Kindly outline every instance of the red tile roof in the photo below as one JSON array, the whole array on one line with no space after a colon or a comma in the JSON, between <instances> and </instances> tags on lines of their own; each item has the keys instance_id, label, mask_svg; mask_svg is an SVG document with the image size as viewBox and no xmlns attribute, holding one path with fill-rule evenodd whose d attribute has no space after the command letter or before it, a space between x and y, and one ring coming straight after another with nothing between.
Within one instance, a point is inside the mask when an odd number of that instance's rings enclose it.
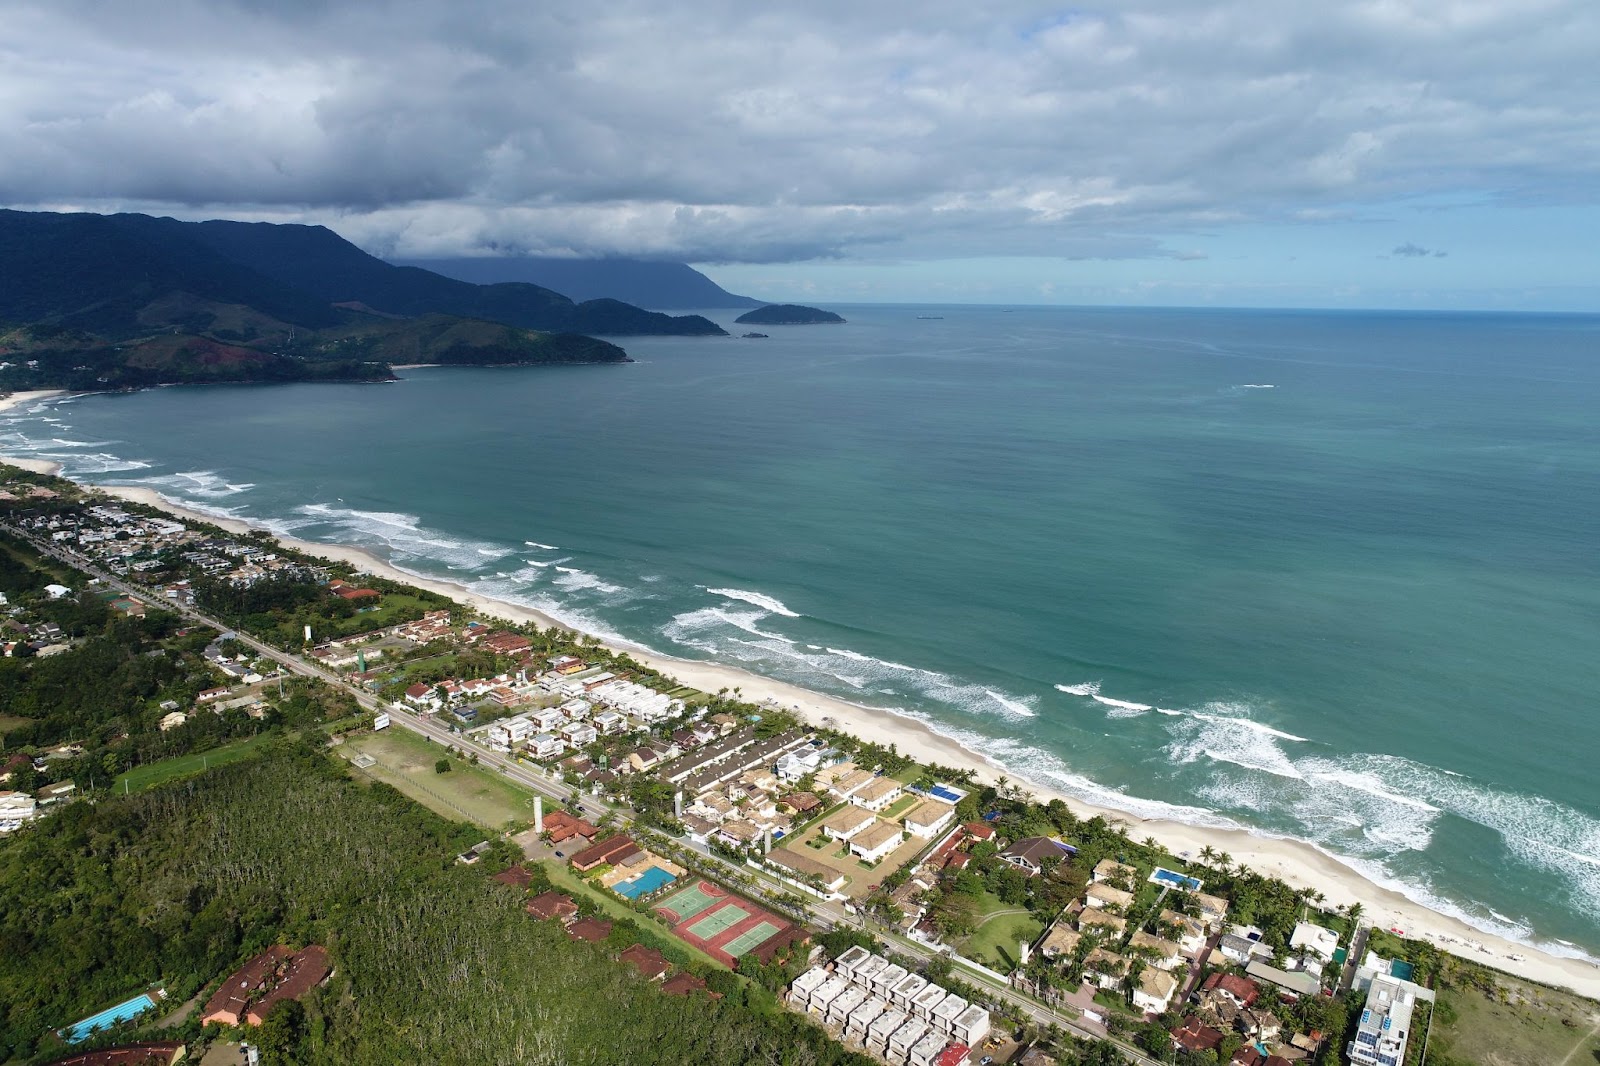
<instances>
[{"instance_id":1,"label":"red tile roof","mask_svg":"<svg viewBox=\"0 0 1600 1066\"><path fill-rule=\"evenodd\" d=\"M583 872L610 863L623 856L638 849L632 839L625 834L618 834L581 851L572 857L570 861L574 869Z\"/></svg>"},{"instance_id":2,"label":"red tile roof","mask_svg":"<svg viewBox=\"0 0 1600 1066\"><path fill-rule=\"evenodd\" d=\"M1191 1051L1200 1052L1217 1048L1224 1039L1224 1033L1202 1023L1197 1017L1191 1017L1186 1020L1184 1025L1172 1032L1174 1042Z\"/></svg>"},{"instance_id":3,"label":"red tile roof","mask_svg":"<svg viewBox=\"0 0 1600 1066\"><path fill-rule=\"evenodd\" d=\"M1234 974L1224 973L1214 973L1205 979L1202 989L1208 991L1215 989L1229 993L1246 1007L1252 1005L1259 996L1260 990L1254 982Z\"/></svg>"},{"instance_id":4,"label":"red tile roof","mask_svg":"<svg viewBox=\"0 0 1600 1066\"><path fill-rule=\"evenodd\" d=\"M310 945L293 956L288 962L283 976L261 999L250 1007L245 1019L252 1025L261 1025L274 1006L286 1000L298 1000L327 977L331 967L326 949L319 945Z\"/></svg>"},{"instance_id":5,"label":"red tile roof","mask_svg":"<svg viewBox=\"0 0 1600 1066\"><path fill-rule=\"evenodd\" d=\"M293 955L292 949L282 945L276 945L256 956L227 978L207 1002L201 1013L202 1024L214 1022L232 1026L240 1024L248 1004L274 972L281 961Z\"/></svg>"},{"instance_id":6,"label":"red tile roof","mask_svg":"<svg viewBox=\"0 0 1600 1066\"><path fill-rule=\"evenodd\" d=\"M554 891L548 891L528 901L525 907L526 912L541 920L571 917L577 914L578 908L570 896Z\"/></svg>"},{"instance_id":7,"label":"red tile roof","mask_svg":"<svg viewBox=\"0 0 1600 1066\"><path fill-rule=\"evenodd\" d=\"M703 992L707 990L706 982L701 978L687 972L680 972L664 982L661 991L666 994L677 996L687 996L694 992Z\"/></svg>"},{"instance_id":8,"label":"red tile roof","mask_svg":"<svg viewBox=\"0 0 1600 1066\"><path fill-rule=\"evenodd\" d=\"M602 942L610 935L612 928L612 921L589 918L584 918L577 921L568 927L568 934L577 939L581 939L594 943Z\"/></svg>"},{"instance_id":9,"label":"red tile roof","mask_svg":"<svg viewBox=\"0 0 1600 1066\"><path fill-rule=\"evenodd\" d=\"M669 967L666 959L658 950L634 943L620 954L620 960L635 968L641 975L649 979L656 979L664 975Z\"/></svg>"},{"instance_id":10,"label":"red tile roof","mask_svg":"<svg viewBox=\"0 0 1600 1066\"><path fill-rule=\"evenodd\" d=\"M532 882L532 873L520 865L514 865L506 870L493 875L493 879L499 882L515 888L528 888Z\"/></svg>"}]
</instances>

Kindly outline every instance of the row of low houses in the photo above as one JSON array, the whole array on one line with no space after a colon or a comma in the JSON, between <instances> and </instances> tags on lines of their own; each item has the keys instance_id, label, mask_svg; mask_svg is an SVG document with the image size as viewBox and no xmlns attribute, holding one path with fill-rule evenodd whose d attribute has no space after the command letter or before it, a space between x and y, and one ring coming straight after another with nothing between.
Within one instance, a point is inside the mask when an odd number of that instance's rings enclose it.
<instances>
[{"instance_id":1,"label":"row of low houses","mask_svg":"<svg viewBox=\"0 0 1600 1066\"><path fill-rule=\"evenodd\" d=\"M815 967L798 976L790 988L789 1007L816 1017L847 1041L896 1066L929 1066L965 1060L968 1050L988 1036L992 1024L988 1010L858 945L841 954L831 969Z\"/></svg>"},{"instance_id":2,"label":"row of low houses","mask_svg":"<svg viewBox=\"0 0 1600 1066\"><path fill-rule=\"evenodd\" d=\"M882 819L869 807L849 802L822 821L822 834L828 838L846 843L851 853L867 863L879 862L894 851L908 835L920 839L931 839L955 822L955 807L942 801L930 798L921 800L917 805L903 814L898 821Z\"/></svg>"}]
</instances>

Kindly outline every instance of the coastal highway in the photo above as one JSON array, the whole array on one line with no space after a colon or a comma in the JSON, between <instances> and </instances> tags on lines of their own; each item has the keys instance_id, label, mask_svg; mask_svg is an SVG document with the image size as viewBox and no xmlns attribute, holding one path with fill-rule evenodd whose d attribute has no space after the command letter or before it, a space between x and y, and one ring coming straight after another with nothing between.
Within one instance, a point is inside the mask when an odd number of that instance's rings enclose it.
<instances>
[{"instance_id":1,"label":"coastal highway","mask_svg":"<svg viewBox=\"0 0 1600 1066\"><path fill-rule=\"evenodd\" d=\"M440 744L463 748L469 741L448 728L407 711L400 712L349 681L304 658L273 647L221 621L109 573L82 556L14 527L7 527L38 550L124 594L154 607L176 612L188 620L230 634L257 653L300 676L315 678L351 695L361 708L371 713L390 712L392 722ZM951 958L952 968L965 980L1004 1002L1042 1027L1053 1025L1085 1039L1102 1039L1102 1033L1037 1001ZM473 744L480 765L489 766L523 786L559 804L571 796L571 788L493 750ZM794 888L757 868L732 864L701 844L685 838L677 842L700 855L707 866L753 878L770 894L795 895ZM811 899L812 923L825 929L844 927L865 928L864 919L846 912L838 902ZM925 964L942 954L876 926L871 931L900 953ZM634 821L631 809L587 796L583 802L613 815L621 826L631 826ZM1139 1066L1164 1066L1126 1042L1112 1038L1119 1050Z\"/></svg>"}]
</instances>

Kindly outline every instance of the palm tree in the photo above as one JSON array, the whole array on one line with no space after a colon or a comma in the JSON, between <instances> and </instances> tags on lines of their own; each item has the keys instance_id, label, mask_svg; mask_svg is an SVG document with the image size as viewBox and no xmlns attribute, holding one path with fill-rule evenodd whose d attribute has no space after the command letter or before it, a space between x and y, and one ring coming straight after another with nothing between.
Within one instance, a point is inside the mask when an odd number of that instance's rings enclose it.
<instances>
[{"instance_id":1,"label":"palm tree","mask_svg":"<svg viewBox=\"0 0 1600 1066\"><path fill-rule=\"evenodd\" d=\"M1208 844L1201 849L1199 856L1202 861L1209 864L1218 858L1219 853L1213 847Z\"/></svg>"}]
</instances>

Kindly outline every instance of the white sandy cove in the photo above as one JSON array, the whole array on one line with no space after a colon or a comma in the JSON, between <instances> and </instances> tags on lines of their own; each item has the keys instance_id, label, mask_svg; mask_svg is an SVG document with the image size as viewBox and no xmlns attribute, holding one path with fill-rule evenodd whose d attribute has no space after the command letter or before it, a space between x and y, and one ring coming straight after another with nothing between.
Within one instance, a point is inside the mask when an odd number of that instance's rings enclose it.
<instances>
[{"instance_id":1,"label":"white sandy cove","mask_svg":"<svg viewBox=\"0 0 1600 1066\"><path fill-rule=\"evenodd\" d=\"M1560 957L1480 931L1455 918L1431 910L1394 891L1375 884L1347 866L1304 842L1133 816L1117 810L1094 806L1016 775L915 720L879 709L869 708L717 663L667 657L627 644L612 645L634 658L703 691L740 688L743 699L758 703L769 702L794 711L811 724L828 726L885 746L892 744L917 761L971 769L985 783L1005 774L1043 801L1061 797L1082 818L1098 814L1126 822L1132 839L1154 838L1173 853L1197 856L1207 845L1262 873L1323 893L1330 905L1362 904L1365 919L1382 928L1400 928L1407 936L1424 938L1445 950L1539 982L1568 988L1590 998L1600 998L1600 968L1584 961ZM279 537L280 542L307 553L348 563L380 576L440 593L488 615L519 623L574 628L534 609L486 597L456 583L417 577L361 549ZM146 487L102 486L106 492L239 533L251 531L249 524L188 510ZM0 399L0 410L60 393L36 392ZM44 473L57 473L58 465L36 460L4 460Z\"/></svg>"}]
</instances>

